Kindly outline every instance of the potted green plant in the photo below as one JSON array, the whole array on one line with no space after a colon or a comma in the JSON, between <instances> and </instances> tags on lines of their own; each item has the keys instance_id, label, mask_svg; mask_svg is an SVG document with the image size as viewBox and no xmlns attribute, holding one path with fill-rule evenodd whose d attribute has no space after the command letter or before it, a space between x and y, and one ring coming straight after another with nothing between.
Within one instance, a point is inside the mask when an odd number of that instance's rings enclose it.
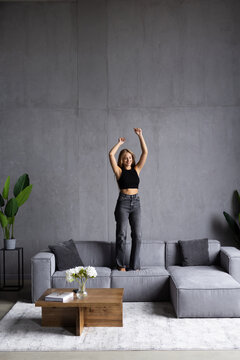
<instances>
[{"instance_id":1,"label":"potted green plant","mask_svg":"<svg viewBox=\"0 0 240 360\"><path fill-rule=\"evenodd\" d=\"M33 185L29 185L29 178L28 174L22 174L17 181L14 187L13 194L15 196L8 200L9 194L10 176L6 179L2 193L0 193L0 223L3 231L4 241L4 249L15 249L16 245L16 240L14 236L14 227L15 217L18 212L19 207L25 203L29 196L32 190Z\"/></svg>"}]
</instances>

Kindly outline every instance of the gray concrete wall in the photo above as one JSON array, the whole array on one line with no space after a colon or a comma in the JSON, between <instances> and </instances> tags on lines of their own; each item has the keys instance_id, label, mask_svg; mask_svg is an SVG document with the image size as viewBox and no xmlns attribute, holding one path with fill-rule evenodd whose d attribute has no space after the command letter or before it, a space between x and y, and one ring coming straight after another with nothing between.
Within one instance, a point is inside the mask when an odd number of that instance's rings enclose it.
<instances>
[{"instance_id":1,"label":"gray concrete wall","mask_svg":"<svg viewBox=\"0 0 240 360\"><path fill-rule=\"evenodd\" d=\"M1 190L8 175L11 177L11 188L20 175L27 171L34 186L30 197L20 210L15 223L15 234L18 246L24 246L26 275L30 273L30 257L41 249L70 238L79 239L114 241L115 233L114 209L118 191L108 160L108 151L121 135L127 138L126 145L140 157L140 146L132 127L141 127L149 149L148 160L141 174L140 192L142 201L143 241L155 240L164 241L207 237L218 239L224 244L235 244L222 214L223 210L232 212L232 195L234 190L240 188L240 55L240 2L236 0L84 0L84 1L0 3L0 186ZM15 272L13 265L8 272Z\"/></svg>"}]
</instances>

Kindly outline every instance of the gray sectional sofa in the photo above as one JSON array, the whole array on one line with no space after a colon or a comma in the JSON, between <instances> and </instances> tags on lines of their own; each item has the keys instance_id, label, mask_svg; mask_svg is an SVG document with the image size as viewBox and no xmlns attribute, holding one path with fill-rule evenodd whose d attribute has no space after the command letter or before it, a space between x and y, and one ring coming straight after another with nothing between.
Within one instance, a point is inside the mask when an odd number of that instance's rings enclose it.
<instances>
[{"instance_id":1,"label":"gray sectional sofa","mask_svg":"<svg viewBox=\"0 0 240 360\"><path fill-rule=\"evenodd\" d=\"M87 280L87 288L124 288L124 301L171 301L175 310L177 317L240 317L240 251L233 247L221 247L220 242L216 240L208 240L210 266L181 266L181 254L178 242L152 242L142 243L141 252L141 270L122 272L114 269L115 247L114 243L87 241L75 241L76 246L84 265L94 266L98 274L97 278ZM58 288L77 287L77 283L67 283L65 277L65 271L56 271L55 255L49 251L42 251L31 258L32 294L32 302L36 301L47 288ZM130 244L127 244L127 258L129 258Z\"/></svg>"}]
</instances>

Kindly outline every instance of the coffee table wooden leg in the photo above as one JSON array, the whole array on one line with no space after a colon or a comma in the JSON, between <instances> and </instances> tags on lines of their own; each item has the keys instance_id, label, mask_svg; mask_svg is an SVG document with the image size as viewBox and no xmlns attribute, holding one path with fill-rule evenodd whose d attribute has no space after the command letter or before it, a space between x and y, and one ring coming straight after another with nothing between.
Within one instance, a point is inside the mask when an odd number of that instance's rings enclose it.
<instances>
[{"instance_id":1,"label":"coffee table wooden leg","mask_svg":"<svg viewBox=\"0 0 240 360\"><path fill-rule=\"evenodd\" d=\"M81 335L84 327L84 308L80 307L76 309L76 335L79 336Z\"/></svg>"}]
</instances>

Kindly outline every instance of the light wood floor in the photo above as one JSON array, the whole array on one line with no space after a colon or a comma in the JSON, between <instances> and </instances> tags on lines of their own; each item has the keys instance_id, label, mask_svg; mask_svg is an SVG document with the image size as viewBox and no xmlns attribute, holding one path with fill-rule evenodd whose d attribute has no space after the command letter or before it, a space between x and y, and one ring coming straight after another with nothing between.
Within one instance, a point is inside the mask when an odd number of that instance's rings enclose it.
<instances>
[{"instance_id":1,"label":"light wood floor","mask_svg":"<svg viewBox=\"0 0 240 360\"><path fill-rule=\"evenodd\" d=\"M238 360L240 357L240 351L106 351L100 352L0 352L0 359L3 360L46 360L80 360L136 360L211 360ZM30 281L26 281L24 288L20 291L14 292L12 291L0 292L0 319L6 314L17 301L22 301L31 302Z\"/></svg>"}]
</instances>

